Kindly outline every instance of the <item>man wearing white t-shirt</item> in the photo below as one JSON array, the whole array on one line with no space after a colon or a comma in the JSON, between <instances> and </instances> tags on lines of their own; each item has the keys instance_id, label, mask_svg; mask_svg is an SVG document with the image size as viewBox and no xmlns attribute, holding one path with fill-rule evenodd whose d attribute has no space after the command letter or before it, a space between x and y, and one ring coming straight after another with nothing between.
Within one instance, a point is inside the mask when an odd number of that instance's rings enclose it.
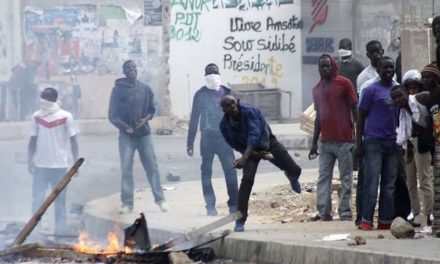
<instances>
[{"instance_id":1,"label":"man wearing white t-shirt","mask_svg":"<svg viewBox=\"0 0 440 264\"><path fill-rule=\"evenodd\" d=\"M384 53L384 51L380 42L376 40L372 40L367 43L366 48L367 54L366 54L370 61L370 64L359 74L357 78L357 82L358 96L360 97L362 90L368 87L364 85L364 83L372 79L380 77L377 71L378 64Z\"/></svg>"},{"instance_id":2,"label":"man wearing white t-shirt","mask_svg":"<svg viewBox=\"0 0 440 264\"><path fill-rule=\"evenodd\" d=\"M61 109L57 103L58 92L53 88L45 88L41 94L41 108L33 114L31 122L30 137L28 148L28 168L30 173L33 174L33 193L32 212L34 213L41 205L46 197L46 190L50 184L52 191L64 176L67 170L68 165L67 161L69 140L74 161L78 159L78 144L76 138L78 131L74 123L72 115L68 112ZM66 216L66 190L63 190L58 196L55 202L55 234L63 234L66 230L67 223Z\"/></svg>"}]
</instances>

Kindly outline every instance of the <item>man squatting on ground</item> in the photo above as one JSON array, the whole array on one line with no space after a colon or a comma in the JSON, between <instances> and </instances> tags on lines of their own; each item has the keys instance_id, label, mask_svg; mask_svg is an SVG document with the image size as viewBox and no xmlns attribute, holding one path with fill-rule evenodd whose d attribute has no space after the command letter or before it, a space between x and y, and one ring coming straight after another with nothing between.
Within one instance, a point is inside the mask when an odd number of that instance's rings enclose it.
<instances>
[{"instance_id":1,"label":"man squatting on ground","mask_svg":"<svg viewBox=\"0 0 440 264\"><path fill-rule=\"evenodd\" d=\"M244 225L248 215L248 203L258 165L261 159L266 159L283 171L289 180L293 190L298 193L301 193L301 188L298 179L301 173L301 168L296 164L283 145L277 141L276 137L272 133L270 127L266 122L262 113L257 107L247 104L240 104L234 97L227 95L220 102L224 115L220 123L220 129L223 136L227 143L234 149L242 154L241 158L235 160L233 166L238 169L243 169L243 175L239 189L238 200L238 210L242 213L242 217L236 221L235 231L239 232L244 231Z\"/></svg>"},{"instance_id":2,"label":"man squatting on ground","mask_svg":"<svg viewBox=\"0 0 440 264\"><path fill-rule=\"evenodd\" d=\"M72 155L75 162L78 158L78 145L76 137L78 131L74 123L72 115L68 112L61 109L57 103L58 93L54 88L46 88L41 92L40 110L35 112L32 117L30 132L30 140L28 146L28 169L33 176L32 199L32 212L35 213L37 209L41 206L45 198L46 191L50 183L52 191L54 189L67 172L68 162L67 148L70 141ZM66 188L58 196L55 201L55 234L65 234L67 226L66 211Z\"/></svg>"},{"instance_id":3,"label":"man squatting on ground","mask_svg":"<svg viewBox=\"0 0 440 264\"><path fill-rule=\"evenodd\" d=\"M200 142L200 153L202 158L201 171L201 178L203 194L206 206L207 215L213 216L217 215L216 204L216 198L212 184L212 167L214 155L217 155L221 163L226 183L229 198L227 202L229 209L229 213L235 213L237 209L238 190L237 175L236 171L232 165L235 158L232 148L227 144L221 134L219 126L223 113L220 104L220 100L226 95L231 93L230 89L221 84L218 66L212 63L205 66L205 78L207 84L199 89L194 96L188 132L187 143L187 154L192 157L194 148L194 142L197 132L198 123L200 118L200 129L201 133Z\"/></svg>"},{"instance_id":4,"label":"man squatting on ground","mask_svg":"<svg viewBox=\"0 0 440 264\"><path fill-rule=\"evenodd\" d=\"M137 150L153 194L155 203L159 206L162 212L168 211L169 207L165 200L160 180L160 176L153 145L149 123L148 123L153 117L155 111L153 93L150 87L137 80L137 67L134 61L128 60L122 66L125 77L116 80L111 95L109 109L109 121L119 129L119 152L120 156L122 177L121 182L121 198L122 204L120 209L120 213L126 213L132 211L134 206L133 195L134 190L133 175L133 159L135 151Z\"/></svg>"},{"instance_id":5,"label":"man squatting on ground","mask_svg":"<svg viewBox=\"0 0 440 264\"><path fill-rule=\"evenodd\" d=\"M350 80L340 75L338 66L332 56L325 54L318 59L318 68L321 79L313 89L313 100L316 112L312 145L309 155L309 159L318 154L318 138L320 138L319 172L319 176L317 184L317 214L308 221L316 221L321 220L328 221L332 220L331 198L333 171L336 159L338 162L341 184L341 188L340 199L338 207L338 213L341 221L352 221L351 201L352 197L352 182L353 164L351 151L355 137L354 126L354 120L356 115L357 101L357 95Z\"/></svg>"}]
</instances>

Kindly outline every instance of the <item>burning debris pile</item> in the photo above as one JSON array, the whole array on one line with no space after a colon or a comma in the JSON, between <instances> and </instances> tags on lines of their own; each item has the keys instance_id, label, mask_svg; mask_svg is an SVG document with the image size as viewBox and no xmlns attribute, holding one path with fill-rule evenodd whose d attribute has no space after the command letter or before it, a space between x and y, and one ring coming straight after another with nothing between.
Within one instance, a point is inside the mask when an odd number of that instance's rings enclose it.
<instances>
[{"instance_id":1,"label":"burning debris pile","mask_svg":"<svg viewBox=\"0 0 440 264\"><path fill-rule=\"evenodd\" d=\"M209 248L203 248L202 246L221 238L225 237L230 232L224 232L220 235L214 236L210 235L206 241L195 243L194 239L225 224L235 220L241 216L239 212L217 220L207 225L192 231L181 236L170 240L161 245L151 245L148 232L147 223L143 214L135 220L134 224L126 228L123 233L125 238L121 238L122 233L116 226L115 230L108 234L106 243L102 244L92 240L85 231L80 233L77 243L72 246L57 245L55 246L44 246L38 243L21 245L21 243L15 244L8 248L0 252L0 262L13 263L73 263L77 262L96 263L176 263L194 263L192 260L202 263L206 263L213 260L215 257L213 250ZM189 242L192 246L185 250L174 250L175 246L183 244ZM226 263L224 262L214 262L217 263Z\"/></svg>"}]
</instances>

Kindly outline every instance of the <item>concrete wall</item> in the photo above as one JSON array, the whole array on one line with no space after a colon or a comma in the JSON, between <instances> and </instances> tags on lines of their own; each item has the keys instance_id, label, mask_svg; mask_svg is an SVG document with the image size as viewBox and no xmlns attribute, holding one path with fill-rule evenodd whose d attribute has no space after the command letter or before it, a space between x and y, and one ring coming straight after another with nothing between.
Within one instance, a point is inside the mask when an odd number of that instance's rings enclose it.
<instances>
[{"instance_id":1,"label":"concrete wall","mask_svg":"<svg viewBox=\"0 0 440 264\"><path fill-rule=\"evenodd\" d=\"M353 39L353 28L352 23L353 19L352 12L352 0L318 1L311 1L301 0L302 15L304 22L304 28L302 38L302 62L303 66L302 101L302 111L312 103L312 88L320 79L317 66L318 57L324 53L331 54L337 57L338 44L341 39L346 38Z\"/></svg>"},{"instance_id":2,"label":"concrete wall","mask_svg":"<svg viewBox=\"0 0 440 264\"><path fill-rule=\"evenodd\" d=\"M419 1L417 4L408 0L404 0L404 4L402 7L402 27L401 31L402 47L402 54L406 55L402 57L402 74L411 69L417 69L420 71L426 65L431 62L436 60L435 55L435 38L432 34L429 21L434 16L438 15L440 11L440 5L438 1L424 0Z\"/></svg>"},{"instance_id":3,"label":"concrete wall","mask_svg":"<svg viewBox=\"0 0 440 264\"><path fill-rule=\"evenodd\" d=\"M219 66L223 84L260 83L272 89L276 87L286 91L292 92L292 107L291 112L293 117L298 116L301 109L301 82L302 78L301 61L301 30L295 27L301 27L301 13L299 1L273 1L269 7L266 1L242 1L245 5L240 7L237 1L181 0L173 1L171 13L170 85L172 112L180 118L188 117L194 93L205 84L204 75L204 67L209 63L215 63ZM283 94L281 101L282 116L286 118L289 114L289 94ZM294 21L285 29L275 29L270 23L277 22L288 23ZM237 28L236 21L247 23L248 28ZM277 42L272 51L267 47L268 42Z\"/></svg>"},{"instance_id":4,"label":"concrete wall","mask_svg":"<svg viewBox=\"0 0 440 264\"><path fill-rule=\"evenodd\" d=\"M357 0L353 10L355 18L353 22L354 26L353 36L354 40L354 48L355 52L365 64L369 64L369 60L366 56L366 52L365 45L371 40L377 40L381 42L386 54L394 59L397 57L400 46L398 39L400 35L402 8L401 0Z\"/></svg>"}]
</instances>

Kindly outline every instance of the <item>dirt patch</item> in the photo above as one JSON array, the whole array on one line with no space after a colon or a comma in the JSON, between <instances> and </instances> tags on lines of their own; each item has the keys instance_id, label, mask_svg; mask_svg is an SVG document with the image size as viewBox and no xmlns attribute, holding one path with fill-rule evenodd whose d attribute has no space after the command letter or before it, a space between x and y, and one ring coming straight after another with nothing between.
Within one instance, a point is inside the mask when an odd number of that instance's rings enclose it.
<instances>
[{"instance_id":1,"label":"dirt patch","mask_svg":"<svg viewBox=\"0 0 440 264\"><path fill-rule=\"evenodd\" d=\"M308 183L303 186L303 190L301 196L292 191L289 184L275 186L259 192L252 192L249 203L249 217L258 222L264 224L298 222L305 222L308 218L316 213L316 183ZM333 184L332 201L333 217L337 220L337 207L339 199L338 196L338 184ZM355 215L356 210L353 201L353 216ZM354 194L353 195L353 200L354 202Z\"/></svg>"}]
</instances>

